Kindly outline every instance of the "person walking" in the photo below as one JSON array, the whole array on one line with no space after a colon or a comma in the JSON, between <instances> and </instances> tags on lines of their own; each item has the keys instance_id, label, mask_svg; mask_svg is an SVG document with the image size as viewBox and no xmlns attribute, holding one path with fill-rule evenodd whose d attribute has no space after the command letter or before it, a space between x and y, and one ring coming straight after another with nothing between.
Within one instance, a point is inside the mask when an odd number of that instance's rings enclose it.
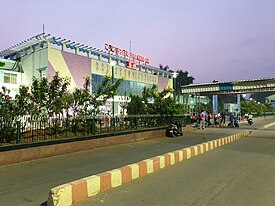
<instances>
[{"instance_id":1,"label":"person walking","mask_svg":"<svg viewBox=\"0 0 275 206\"><path fill-rule=\"evenodd\" d=\"M200 129L204 129L205 128L205 124L206 116L205 112L201 111L200 116L200 121L201 119L200 124Z\"/></svg>"},{"instance_id":2,"label":"person walking","mask_svg":"<svg viewBox=\"0 0 275 206\"><path fill-rule=\"evenodd\" d=\"M225 125L225 121L226 117L225 111L224 110L221 114L221 124L220 122L221 125Z\"/></svg>"},{"instance_id":3,"label":"person walking","mask_svg":"<svg viewBox=\"0 0 275 206\"><path fill-rule=\"evenodd\" d=\"M230 113L229 119L230 121L230 126L233 127L234 127L234 121L235 119L233 113Z\"/></svg>"}]
</instances>

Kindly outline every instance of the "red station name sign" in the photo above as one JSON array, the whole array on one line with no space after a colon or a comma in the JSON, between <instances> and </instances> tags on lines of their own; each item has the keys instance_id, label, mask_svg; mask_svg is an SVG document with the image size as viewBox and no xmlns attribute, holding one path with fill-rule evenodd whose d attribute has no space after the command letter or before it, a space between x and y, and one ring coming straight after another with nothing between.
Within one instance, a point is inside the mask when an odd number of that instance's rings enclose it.
<instances>
[{"instance_id":1,"label":"red station name sign","mask_svg":"<svg viewBox=\"0 0 275 206\"><path fill-rule=\"evenodd\" d=\"M128 51L124 49L122 49L113 45L109 44L105 44L105 50L119 54L125 56L123 57L128 57L138 61L143 62L146 64L148 63L149 64L150 59L146 57L143 57L143 56L132 53L131 53ZM127 66L135 69L136 67L136 63L132 61L128 62L127 61Z\"/></svg>"}]
</instances>

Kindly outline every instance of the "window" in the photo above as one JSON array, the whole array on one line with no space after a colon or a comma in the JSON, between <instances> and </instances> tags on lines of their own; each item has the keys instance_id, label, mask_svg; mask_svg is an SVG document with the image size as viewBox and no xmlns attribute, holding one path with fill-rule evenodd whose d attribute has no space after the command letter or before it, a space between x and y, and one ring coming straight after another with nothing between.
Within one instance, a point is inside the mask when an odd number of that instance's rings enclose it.
<instances>
[{"instance_id":1,"label":"window","mask_svg":"<svg viewBox=\"0 0 275 206\"><path fill-rule=\"evenodd\" d=\"M17 84L17 74L8 73L4 73L4 83L15 84Z\"/></svg>"}]
</instances>

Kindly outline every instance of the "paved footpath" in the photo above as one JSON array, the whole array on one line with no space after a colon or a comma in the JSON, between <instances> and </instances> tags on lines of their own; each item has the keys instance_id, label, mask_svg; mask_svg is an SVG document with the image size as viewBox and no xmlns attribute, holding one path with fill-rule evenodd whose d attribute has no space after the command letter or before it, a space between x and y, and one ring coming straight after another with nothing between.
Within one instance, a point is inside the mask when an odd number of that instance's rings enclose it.
<instances>
[{"instance_id":1,"label":"paved footpath","mask_svg":"<svg viewBox=\"0 0 275 206\"><path fill-rule=\"evenodd\" d=\"M250 137L226 145L213 150L202 155L197 156L191 159L174 165L131 182L125 185L97 195L85 201L75 204L75 206L111 206L115 205L126 206L130 205L133 206L151 206L155 205L162 206L225 206L257 206L261 205L268 206L273 206L275 201L275 127L270 128L262 131L258 130L253 131Z\"/></svg>"},{"instance_id":2,"label":"paved footpath","mask_svg":"<svg viewBox=\"0 0 275 206\"><path fill-rule=\"evenodd\" d=\"M174 139L165 137L157 139L127 144L113 146L75 153L48 158L7 166L0 167L0 205L39 205L44 203L47 199L50 188L68 182L88 176L116 168L158 155L214 139L230 135L241 131L243 128L223 128L207 128L204 130L197 130L192 134L186 134L182 137L178 137ZM256 122L250 129L267 124L274 121L274 119L263 119L263 121ZM243 125L244 128L248 127Z\"/></svg>"}]
</instances>

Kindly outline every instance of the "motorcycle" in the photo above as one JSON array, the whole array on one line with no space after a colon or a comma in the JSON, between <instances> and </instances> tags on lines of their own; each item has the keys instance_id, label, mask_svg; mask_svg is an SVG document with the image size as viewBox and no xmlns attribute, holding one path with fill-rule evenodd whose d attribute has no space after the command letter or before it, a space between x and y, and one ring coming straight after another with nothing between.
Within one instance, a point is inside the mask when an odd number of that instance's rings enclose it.
<instances>
[{"instance_id":1,"label":"motorcycle","mask_svg":"<svg viewBox=\"0 0 275 206\"><path fill-rule=\"evenodd\" d=\"M177 136L182 136L183 134L181 124L170 124L168 128L166 130L166 136L169 137L173 137L173 138Z\"/></svg>"},{"instance_id":2,"label":"motorcycle","mask_svg":"<svg viewBox=\"0 0 275 206\"><path fill-rule=\"evenodd\" d=\"M253 121L250 117L248 120L248 124L251 125L253 124Z\"/></svg>"}]
</instances>

